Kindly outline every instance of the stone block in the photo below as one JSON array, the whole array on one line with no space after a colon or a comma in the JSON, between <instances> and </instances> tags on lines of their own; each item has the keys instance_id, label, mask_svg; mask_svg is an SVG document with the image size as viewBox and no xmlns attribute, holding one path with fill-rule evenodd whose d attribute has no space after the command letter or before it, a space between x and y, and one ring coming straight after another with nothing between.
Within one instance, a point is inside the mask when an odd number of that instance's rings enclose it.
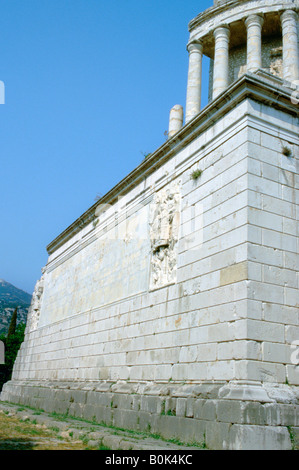
<instances>
[{"instance_id":1,"label":"stone block","mask_svg":"<svg viewBox=\"0 0 299 470\"><path fill-rule=\"evenodd\" d=\"M114 408L131 410L133 406L133 395L121 394L113 393L111 399L111 407Z\"/></svg>"},{"instance_id":2,"label":"stone block","mask_svg":"<svg viewBox=\"0 0 299 470\"><path fill-rule=\"evenodd\" d=\"M291 431L293 435L293 440L292 444L295 449L298 450L299 448L299 427L293 427Z\"/></svg>"},{"instance_id":3,"label":"stone block","mask_svg":"<svg viewBox=\"0 0 299 470\"><path fill-rule=\"evenodd\" d=\"M176 416L182 417L186 417L187 405L187 399L185 398L179 398L177 399L176 408Z\"/></svg>"},{"instance_id":4,"label":"stone block","mask_svg":"<svg viewBox=\"0 0 299 470\"><path fill-rule=\"evenodd\" d=\"M263 425L267 424L267 412L269 416L269 413L271 404L262 404L257 402L251 401L253 402L245 402L243 403L239 402L238 405L240 412L240 416L239 420L233 422L236 424L240 423L238 424ZM278 424L277 422L271 421L272 424Z\"/></svg>"},{"instance_id":5,"label":"stone block","mask_svg":"<svg viewBox=\"0 0 299 470\"><path fill-rule=\"evenodd\" d=\"M148 413L155 414L161 414L162 412L163 402L165 408L165 401L162 397L152 396L146 396L142 395L140 401L140 410Z\"/></svg>"},{"instance_id":6,"label":"stone block","mask_svg":"<svg viewBox=\"0 0 299 470\"><path fill-rule=\"evenodd\" d=\"M290 437L287 428L283 427L247 425L241 425L235 424L230 428L229 435L229 442L228 449L241 450L291 450L292 447Z\"/></svg>"},{"instance_id":7,"label":"stone block","mask_svg":"<svg viewBox=\"0 0 299 470\"><path fill-rule=\"evenodd\" d=\"M96 422L100 424L100 423L104 422L106 425L111 426L113 425L113 411L112 409L105 406L96 406L94 412L95 410L95 414L94 414Z\"/></svg>"},{"instance_id":8,"label":"stone block","mask_svg":"<svg viewBox=\"0 0 299 470\"><path fill-rule=\"evenodd\" d=\"M159 432L159 428L156 424L158 418L157 414L156 416L144 411L140 411L138 414L138 424L140 431L157 433Z\"/></svg>"},{"instance_id":9,"label":"stone block","mask_svg":"<svg viewBox=\"0 0 299 470\"><path fill-rule=\"evenodd\" d=\"M197 399L194 403L193 408L193 414L194 418L198 420L209 421L215 421L216 419L216 402L210 399L210 400Z\"/></svg>"},{"instance_id":10,"label":"stone block","mask_svg":"<svg viewBox=\"0 0 299 470\"><path fill-rule=\"evenodd\" d=\"M102 440L102 445L107 447L110 449L118 450L120 449L120 445L122 438L123 437L109 435L105 435Z\"/></svg>"},{"instance_id":11,"label":"stone block","mask_svg":"<svg viewBox=\"0 0 299 470\"><path fill-rule=\"evenodd\" d=\"M217 421L209 422L206 428L205 441L208 449L219 450L228 450L230 439L229 441L230 430L232 425L229 423L221 423Z\"/></svg>"},{"instance_id":12,"label":"stone block","mask_svg":"<svg viewBox=\"0 0 299 470\"><path fill-rule=\"evenodd\" d=\"M222 286L236 282L237 282L248 279L248 265L246 261L243 261L245 262L235 264L221 270L220 273L220 286Z\"/></svg>"},{"instance_id":13,"label":"stone block","mask_svg":"<svg viewBox=\"0 0 299 470\"><path fill-rule=\"evenodd\" d=\"M299 385L299 379L298 368L298 364L287 365L286 368L286 374L288 381L289 384L292 385Z\"/></svg>"},{"instance_id":14,"label":"stone block","mask_svg":"<svg viewBox=\"0 0 299 470\"><path fill-rule=\"evenodd\" d=\"M98 405L103 406L110 406L110 405L112 398L112 394L108 392L104 393L99 391L89 391L87 394L86 403L87 405L91 405L98 406Z\"/></svg>"},{"instance_id":15,"label":"stone block","mask_svg":"<svg viewBox=\"0 0 299 470\"><path fill-rule=\"evenodd\" d=\"M276 343L272 343L264 342L263 345L262 349L263 353L262 356L264 361L269 362L279 363L280 362L285 363L289 363L291 360L291 351L289 346L284 344Z\"/></svg>"},{"instance_id":16,"label":"stone block","mask_svg":"<svg viewBox=\"0 0 299 470\"><path fill-rule=\"evenodd\" d=\"M123 429L127 429L134 430L138 429L139 418L137 413L131 410L125 409L114 409L113 412L113 426L118 427Z\"/></svg>"},{"instance_id":17,"label":"stone block","mask_svg":"<svg viewBox=\"0 0 299 470\"><path fill-rule=\"evenodd\" d=\"M280 406L278 406L275 402L273 403L266 403L263 405L265 420L265 424L268 425L279 426L281 425L281 421ZM254 424L254 422L250 423L247 424ZM262 424L264 423L259 423Z\"/></svg>"},{"instance_id":18,"label":"stone block","mask_svg":"<svg viewBox=\"0 0 299 470\"><path fill-rule=\"evenodd\" d=\"M299 405L291 404L280 404L279 406L280 420L280 424L283 426L287 426L291 427L296 426L299 424Z\"/></svg>"},{"instance_id":19,"label":"stone block","mask_svg":"<svg viewBox=\"0 0 299 470\"><path fill-rule=\"evenodd\" d=\"M235 367L235 378L238 380L243 380L245 376L249 380L255 381L275 383L285 383L286 379L286 368L283 364L279 364L259 361L249 360L241 360L236 362Z\"/></svg>"},{"instance_id":20,"label":"stone block","mask_svg":"<svg viewBox=\"0 0 299 470\"><path fill-rule=\"evenodd\" d=\"M215 421L223 423L243 423L243 418L242 411L240 402L232 401L234 400L217 400L215 408Z\"/></svg>"},{"instance_id":21,"label":"stone block","mask_svg":"<svg viewBox=\"0 0 299 470\"><path fill-rule=\"evenodd\" d=\"M171 416L160 416L156 424L159 434L165 439L178 439L183 442L188 443L200 443L204 441L205 423L203 422L187 418Z\"/></svg>"}]
</instances>

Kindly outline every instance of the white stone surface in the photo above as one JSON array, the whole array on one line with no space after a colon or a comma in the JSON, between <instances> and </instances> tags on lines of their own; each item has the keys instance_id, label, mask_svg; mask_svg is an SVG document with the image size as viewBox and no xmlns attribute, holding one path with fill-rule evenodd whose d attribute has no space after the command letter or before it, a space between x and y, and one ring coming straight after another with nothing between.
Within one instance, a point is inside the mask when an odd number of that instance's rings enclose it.
<instances>
[{"instance_id":1,"label":"white stone surface","mask_svg":"<svg viewBox=\"0 0 299 470\"><path fill-rule=\"evenodd\" d=\"M200 112L201 103L202 63L202 55L203 47L201 41L190 42L187 47L189 54L189 59L188 82L187 87L186 110L186 123L188 122Z\"/></svg>"},{"instance_id":2,"label":"white stone surface","mask_svg":"<svg viewBox=\"0 0 299 470\"><path fill-rule=\"evenodd\" d=\"M245 23L247 28L247 71L252 72L262 67L262 32L263 18L259 15L250 15L245 19Z\"/></svg>"},{"instance_id":3,"label":"white stone surface","mask_svg":"<svg viewBox=\"0 0 299 470\"><path fill-rule=\"evenodd\" d=\"M180 105L176 105L171 109L170 113L169 122L168 139L174 136L183 126L184 116L184 111L182 106Z\"/></svg>"},{"instance_id":4,"label":"white stone surface","mask_svg":"<svg viewBox=\"0 0 299 470\"><path fill-rule=\"evenodd\" d=\"M192 20L189 25L190 34L189 43L201 43L203 54L210 58L210 75L209 98L216 98L225 89L248 71L253 72L260 70L267 72L269 76L282 78L292 86L296 86L299 75L299 25L298 20L299 0L274 0L270 2L266 0L247 0L249 1L219 2ZM230 40L224 36L224 27L230 29Z\"/></svg>"},{"instance_id":5,"label":"white stone surface","mask_svg":"<svg viewBox=\"0 0 299 470\"><path fill-rule=\"evenodd\" d=\"M299 79L299 59L298 36L298 17L297 13L293 10L285 10L281 16L282 29L283 41L283 63L284 79L290 82L294 82Z\"/></svg>"},{"instance_id":6,"label":"white stone surface","mask_svg":"<svg viewBox=\"0 0 299 470\"><path fill-rule=\"evenodd\" d=\"M220 26L214 30L215 44L214 66L213 81L213 100L224 91L228 87L229 59L229 42L230 32L228 26Z\"/></svg>"},{"instance_id":7,"label":"white stone surface","mask_svg":"<svg viewBox=\"0 0 299 470\"><path fill-rule=\"evenodd\" d=\"M298 335L298 191L295 181L298 164L298 122L287 113L247 99L217 118L217 123L207 126L186 145L141 183L112 205L97 209L98 224L84 228L50 255L43 278L44 288L39 320L27 334L14 370L15 379L32 380L87 380L170 381L249 380L298 384L298 373L292 361L292 346ZM161 280L153 291L151 264L152 257L159 239L169 244L171 239L175 241L175 277L169 276L169 269L161 262ZM294 155L289 162L282 152L282 145L288 144ZM192 170L202 169L202 175L196 180L191 179ZM167 217L161 218L163 201Z\"/></svg>"},{"instance_id":8,"label":"white stone surface","mask_svg":"<svg viewBox=\"0 0 299 470\"><path fill-rule=\"evenodd\" d=\"M187 425L206 429L207 442L216 448L290 448L290 437L286 427L297 425L299 374L298 370L299 352L299 231L298 227L299 205L299 133L298 108L292 99L293 89L280 78L291 81L298 77L298 1L254 1L244 2L216 2L215 7L196 18L190 25L188 89L187 93L186 126L182 127L182 107L175 106L170 113L169 139L128 176L54 240L48 247L49 258L35 289L25 337L15 364L12 381L5 388L2 397L37 404L41 393L52 397L54 404L69 398L73 387L83 390L102 389L101 402L106 400L110 409L103 409L115 426L120 412L122 422L126 422L125 408L135 418L140 409L158 420L165 433L172 436L173 429L187 430ZM202 56L205 52L214 58L213 83L214 101L200 112ZM244 43L235 51L237 30L247 38L247 64L244 63ZM269 18L273 20L274 38L264 38L262 24L269 28ZM163 421L174 409L180 426L171 426ZM123 406L111 409L112 392ZM283 38L276 37L281 14ZM83 411L86 404L79 401L75 405Z\"/></svg>"}]
</instances>

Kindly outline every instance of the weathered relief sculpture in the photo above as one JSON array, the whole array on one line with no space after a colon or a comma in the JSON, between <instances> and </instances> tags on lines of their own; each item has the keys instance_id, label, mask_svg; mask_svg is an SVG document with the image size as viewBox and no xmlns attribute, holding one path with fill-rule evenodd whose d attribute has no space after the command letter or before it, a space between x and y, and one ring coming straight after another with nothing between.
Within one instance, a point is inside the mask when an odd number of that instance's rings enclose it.
<instances>
[{"instance_id":1,"label":"weathered relief sculpture","mask_svg":"<svg viewBox=\"0 0 299 470\"><path fill-rule=\"evenodd\" d=\"M175 282L176 278L177 252L177 245L179 234L180 212L180 194L179 183L164 189L163 189L156 194L151 208L150 221L151 257L151 271L150 288L155 289Z\"/></svg>"},{"instance_id":2,"label":"weathered relief sculpture","mask_svg":"<svg viewBox=\"0 0 299 470\"><path fill-rule=\"evenodd\" d=\"M31 304L29 310L28 315L30 319L30 331L31 331L35 330L38 326L38 325L40 314L42 298L43 293L44 289L44 274L43 274L40 280L37 281L33 294Z\"/></svg>"}]
</instances>

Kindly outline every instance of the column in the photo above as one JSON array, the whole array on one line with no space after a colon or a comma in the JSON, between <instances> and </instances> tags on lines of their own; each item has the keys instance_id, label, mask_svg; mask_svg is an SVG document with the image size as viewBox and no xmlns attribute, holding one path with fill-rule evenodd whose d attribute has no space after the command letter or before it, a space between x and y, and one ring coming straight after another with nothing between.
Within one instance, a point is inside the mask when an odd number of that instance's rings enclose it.
<instances>
[{"instance_id":1,"label":"column","mask_svg":"<svg viewBox=\"0 0 299 470\"><path fill-rule=\"evenodd\" d=\"M169 119L169 125L168 138L170 138L178 132L183 126L183 113L184 115L183 107L180 105L176 105L171 109Z\"/></svg>"},{"instance_id":2,"label":"column","mask_svg":"<svg viewBox=\"0 0 299 470\"><path fill-rule=\"evenodd\" d=\"M196 115L200 112L201 102L201 93L202 71L202 64L203 46L200 41L193 41L192 43L188 44L187 49L189 53L189 61L188 82L187 89L186 112L186 123L192 119Z\"/></svg>"},{"instance_id":3,"label":"column","mask_svg":"<svg viewBox=\"0 0 299 470\"><path fill-rule=\"evenodd\" d=\"M215 43L214 69L213 74L213 100L224 91L228 87L229 75L229 42L230 32L228 26L221 26L214 31Z\"/></svg>"},{"instance_id":4,"label":"column","mask_svg":"<svg viewBox=\"0 0 299 470\"><path fill-rule=\"evenodd\" d=\"M282 13L281 18L282 27L283 43L283 78L290 82L294 82L299 79L299 64L298 41L298 37L297 26L298 16L296 12L292 10L287 10Z\"/></svg>"},{"instance_id":5,"label":"column","mask_svg":"<svg viewBox=\"0 0 299 470\"><path fill-rule=\"evenodd\" d=\"M247 30L247 71L252 72L262 67L262 26L264 21L261 15L254 14L245 19L245 23Z\"/></svg>"}]
</instances>

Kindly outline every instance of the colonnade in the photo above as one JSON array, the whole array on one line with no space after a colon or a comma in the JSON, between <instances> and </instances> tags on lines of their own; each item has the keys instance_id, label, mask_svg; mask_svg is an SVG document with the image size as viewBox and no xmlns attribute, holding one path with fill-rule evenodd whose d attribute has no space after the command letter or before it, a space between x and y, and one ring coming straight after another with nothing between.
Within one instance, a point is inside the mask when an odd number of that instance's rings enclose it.
<instances>
[{"instance_id":1,"label":"colonnade","mask_svg":"<svg viewBox=\"0 0 299 470\"><path fill-rule=\"evenodd\" d=\"M283 79L289 82L294 82L299 79L298 29L297 31L298 14L293 10L286 10L280 14L282 29L283 61ZM202 61L203 55L203 42L199 39L188 44L187 48L189 53L189 64L187 94L186 107L186 123L199 113L201 106ZM220 95L229 85L229 59L230 29L228 25L221 25L214 30L215 48L214 59L213 82L213 99ZM263 15L253 14L244 19L244 21L247 31L247 71L252 72L262 67L262 28L264 20Z\"/></svg>"}]
</instances>

